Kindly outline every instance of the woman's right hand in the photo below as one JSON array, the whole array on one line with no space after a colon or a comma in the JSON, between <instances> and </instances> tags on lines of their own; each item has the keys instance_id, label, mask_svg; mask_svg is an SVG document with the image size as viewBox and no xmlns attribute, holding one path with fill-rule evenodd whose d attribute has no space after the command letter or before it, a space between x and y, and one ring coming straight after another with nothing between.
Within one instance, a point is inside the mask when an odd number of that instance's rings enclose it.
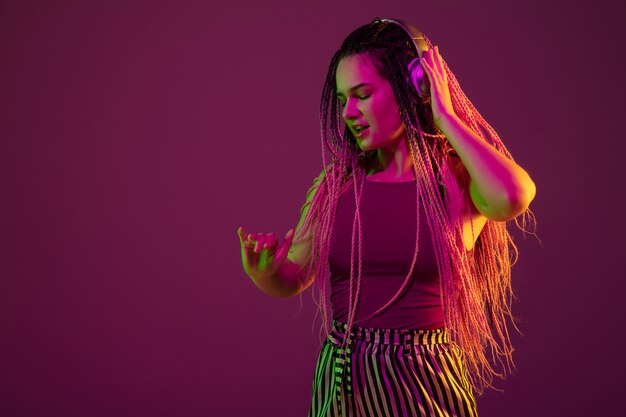
<instances>
[{"instance_id":1,"label":"woman's right hand","mask_svg":"<svg viewBox=\"0 0 626 417\"><path fill-rule=\"evenodd\" d=\"M242 262L244 269L248 276L256 282L271 278L277 271L286 259L294 237L294 229L290 229L285 236L282 244L279 244L278 239L274 233L246 233L243 227L238 227L238 234L241 246Z\"/></svg>"}]
</instances>

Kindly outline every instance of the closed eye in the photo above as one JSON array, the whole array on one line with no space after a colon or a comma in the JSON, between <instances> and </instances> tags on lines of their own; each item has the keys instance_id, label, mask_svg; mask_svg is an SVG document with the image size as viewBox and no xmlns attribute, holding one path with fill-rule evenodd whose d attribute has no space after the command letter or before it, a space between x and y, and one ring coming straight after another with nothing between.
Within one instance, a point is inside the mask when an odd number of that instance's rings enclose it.
<instances>
[{"instance_id":1,"label":"closed eye","mask_svg":"<svg viewBox=\"0 0 626 417\"><path fill-rule=\"evenodd\" d=\"M371 94L363 96L358 96L357 98L362 101L367 99L370 98ZM346 104L347 103L343 100L339 99L339 103L341 106L345 106Z\"/></svg>"}]
</instances>

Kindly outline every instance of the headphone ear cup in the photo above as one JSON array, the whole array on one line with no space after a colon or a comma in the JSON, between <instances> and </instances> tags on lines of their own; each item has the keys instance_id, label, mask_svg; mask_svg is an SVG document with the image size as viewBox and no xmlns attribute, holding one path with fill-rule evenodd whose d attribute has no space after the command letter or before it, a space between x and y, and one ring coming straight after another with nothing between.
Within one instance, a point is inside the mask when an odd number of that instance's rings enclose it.
<instances>
[{"instance_id":1,"label":"headphone ear cup","mask_svg":"<svg viewBox=\"0 0 626 417\"><path fill-rule=\"evenodd\" d=\"M412 82L419 96L423 98L427 98L430 97L430 83L427 75L422 68L419 57L412 60L408 66L408 70L411 77Z\"/></svg>"}]
</instances>

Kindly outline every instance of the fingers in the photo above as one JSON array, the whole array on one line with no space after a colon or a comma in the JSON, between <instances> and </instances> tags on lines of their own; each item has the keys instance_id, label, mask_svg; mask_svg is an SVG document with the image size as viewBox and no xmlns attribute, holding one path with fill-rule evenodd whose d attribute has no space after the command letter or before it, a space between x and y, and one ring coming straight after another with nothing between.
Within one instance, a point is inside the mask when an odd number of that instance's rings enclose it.
<instances>
[{"instance_id":1,"label":"fingers","mask_svg":"<svg viewBox=\"0 0 626 417\"><path fill-rule=\"evenodd\" d=\"M274 249L277 245L278 239L275 233L269 233L267 236L265 243L263 247L266 249L270 250Z\"/></svg>"},{"instance_id":2,"label":"fingers","mask_svg":"<svg viewBox=\"0 0 626 417\"><path fill-rule=\"evenodd\" d=\"M439 51L438 46L435 46L433 56L434 61L440 75L444 81L447 81L447 75L446 73L444 64L443 59Z\"/></svg>"},{"instance_id":3,"label":"fingers","mask_svg":"<svg viewBox=\"0 0 626 417\"><path fill-rule=\"evenodd\" d=\"M243 226L241 226L237 229L237 233L240 240L240 243L243 247L243 242L245 234L245 232Z\"/></svg>"},{"instance_id":4,"label":"fingers","mask_svg":"<svg viewBox=\"0 0 626 417\"><path fill-rule=\"evenodd\" d=\"M294 236L295 236L294 229L290 229L287 233L283 242L276 251L275 256L275 262L281 262L287 255L291 246Z\"/></svg>"},{"instance_id":5,"label":"fingers","mask_svg":"<svg viewBox=\"0 0 626 417\"><path fill-rule=\"evenodd\" d=\"M290 229L287 233L282 244L278 246L278 239L275 233L246 233L244 227L238 228L238 235L243 249L249 262L252 266L256 266L261 263L265 263L273 259L276 261L281 260L286 256L295 236L294 229Z\"/></svg>"},{"instance_id":6,"label":"fingers","mask_svg":"<svg viewBox=\"0 0 626 417\"><path fill-rule=\"evenodd\" d=\"M434 74L433 73L433 62L432 57L433 49L430 49L423 53L423 60L422 58L420 62L430 79Z\"/></svg>"},{"instance_id":7,"label":"fingers","mask_svg":"<svg viewBox=\"0 0 626 417\"><path fill-rule=\"evenodd\" d=\"M246 246L250 248L252 253L253 252L258 254L260 251L263 244L265 240L265 237L263 233L249 233L247 237L247 242Z\"/></svg>"},{"instance_id":8,"label":"fingers","mask_svg":"<svg viewBox=\"0 0 626 417\"><path fill-rule=\"evenodd\" d=\"M294 229L290 229L285 236L285 242L286 240L288 242L288 246L290 246L292 242L295 235L295 233Z\"/></svg>"},{"instance_id":9,"label":"fingers","mask_svg":"<svg viewBox=\"0 0 626 417\"><path fill-rule=\"evenodd\" d=\"M256 257L253 253L253 245L250 241L249 236L243 227L238 228L238 235L240 240L242 256L242 261L244 268L244 270L248 273L256 267L257 261Z\"/></svg>"},{"instance_id":10,"label":"fingers","mask_svg":"<svg viewBox=\"0 0 626 417\"><path fill-rule=\"evenodd\" d=\"M427 61L427 56L428 55L424 54L423 59L419 61L424 70L430 79L432 70L431 68Z\"/></svg>"},{"instance_id":11,"label":"fingers","mask_svg":"<svg viewBox=\"0 0 626 417\"><path fill-rule=\"evenodd\" d=\"M426 74L429 85L430 94L431 96L436 93L439 83L439 79L436 72L428 62L425 58L421 63L425 74Z\"/></svg>"},{"instance_id":12,"label":"fingers","mask_svg":"<svg viewBox=\"0 0 626 417\"><path fill-rule=\"evenodd\" d=\"M257 236L256 243L254 248L254 252L259 254L266 240L266 235L261 233Z\"/></svg>"},{"instance_id":13,"label":"fingers","mask_svg":"<svg viewBox=\"0 0 626 417\"><path fill-rule=\"evenodd\" d=\"M240 244L251 252L258 254L264 249L271 249L276 246L277 240L277 236L273 233L250 233L246 234L245 229L241 226L238 230L238 235L240 239Z\"/></svg>"},{"instance_id":14,"label":"fingers","mask_svg":"<svg viewBox=\"0 0 626 417\"><path fill-rule=\"evenodd\" d=\"M271 250L275 249L277 242L277 238L274 233L270 233L266 234L260 233L257 240L254 251L259 254L263 249Z\"/></svg>"},{"instance_id":15,"label":"fingers","mask_svg":"<svg viewBox=\"0 0 626 417\"><path fill-rule=\"evenodd\" d=\"M422 66L432 84L433 84L436 91L440 91L446 88L448 84L447 75L444 64L438 49L438 45L424 53L423 58L421 61Z\"/></svg>"},{"instance_id":16,"label":"fingers","mask_svg":"<svg viewBox=\"0 0 626 417\"><path fill-rule=\"evenodd\" d=\"M447 76L444 65L442 56L439 51L438 46L433 47L435 48L430 49L426 52L426 56L429 58L427 63L432 74L438 76L443 81L447 81Z\"/></svg>"}]
</instances>

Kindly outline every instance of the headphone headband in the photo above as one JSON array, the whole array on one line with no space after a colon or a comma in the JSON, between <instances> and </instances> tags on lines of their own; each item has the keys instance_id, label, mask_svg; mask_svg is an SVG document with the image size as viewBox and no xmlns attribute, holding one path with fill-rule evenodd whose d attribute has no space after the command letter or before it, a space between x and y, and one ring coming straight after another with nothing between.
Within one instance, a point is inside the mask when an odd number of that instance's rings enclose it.
<instances>
[{"instance_id":1,"label":"headphone headband","mask_svg":"<svg viewBox=\"0 0 626 417\"><path fill-rule=\"evenodd\" d=\"M430 83L427 76L423 70L420 62L425 52L429 49L423 34L420 30L411 23L397 19L379 18L374 20L376 21L385 22L394 24L402 28L409 36L412 41L418 56L419 57L412 60L408 67L412 82L419 96L428 101L430 94Z\"/></svg>"},{"instance_id":2,"label":"headphone headband","mask_svg":"<svg viewBox=\"0 0 626 417\"><path fill-rule=\"evenodd\" d=\"M408 34L412 41L414 45L420 59L422 58L422 54L429 49L424 37L423 33L415 26L409 22L398 19L381 18L377 20L384 22L392 23L399 26Z\"/></svg>"},{"instance_id":3,"label":"headphone headband","mask_svg":"<svg viewBox=\"0 0 626 417\"><path fill-rule=\"evenodd\" d=\"M380 22L393 23L393 24L401 27L411 39L417 53L417 58L413 59L409 65L408 70L414 87L418 94L425 102L429 100L430 96L430 81L422 68L421 62L423 53L428 51L428 45L421 30L420 30L412 24L399 19L384 19L378 18L373 20L376 22Z\"/></svg>"}]
</instances>

